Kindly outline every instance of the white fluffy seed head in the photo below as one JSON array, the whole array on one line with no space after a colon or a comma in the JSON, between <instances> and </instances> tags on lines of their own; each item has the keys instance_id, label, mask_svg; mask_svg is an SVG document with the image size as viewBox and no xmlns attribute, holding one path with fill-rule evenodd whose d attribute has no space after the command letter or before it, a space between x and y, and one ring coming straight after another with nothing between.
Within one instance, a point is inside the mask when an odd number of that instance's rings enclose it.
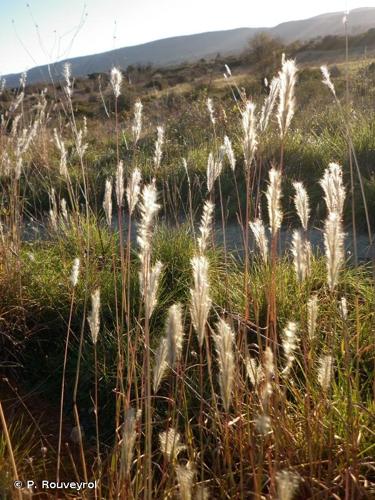
<instances>
[{"instance_id":1,"label":"white fluffy seed head","mask_svg":"<svg viewBox=\"0 0 375 500\"><path fill-rule=\"evenodd\" d=\"M6 79L4 78L0 78L0 94L1 96L4 91L6 84Z\"/></svg>"},{"instance_id":2,"label":"white fluffy seed head","mask_svg":"<svg viewBox=\"0 0 375 500\"><path fill-rule=\"evenodd\" d=\"M295 88L297 71L296 62L290 59L283 62L282 69L279 73L279 103L277 117L279 125L281 139L284 138L288 130L295 111Z\"/></svg>"},{"instance_id":3,"label":"white fluffy seed head","mask_svg":"<svg viewBox=\"0 0 375 500\"><path fill-rule=\"evenodd\" d=\"M121 450L121 463L127 476L130 472L133 458L134 448L135 443L137 435L137 413L134 408L129 408L126 412L124 418L122 437L122 440L120 444Z\"/></svg>"},{"instance_id":4,"label":"white fluffy seed head","mask_svg":"<svg viewBox=\"0 0 375 500\"><path fill-rule=\"evenodd\" d=\"M74 261L72 268L70 279L71 282L73 287L77 287L76 286L78 282L79 272L80 264L80 260L79 258L75 258Z\"/></svg>"},{"instance_id":5,"label":"white fluffy seed head","mask_svg":"<svg viewBox=\"0 0 375 500\"><path fill-rule=\"evenodd\" d=\"M235 369L233 348L234 342L234 334L232 329L224 320L220 319L216 326L217 333L214 337L215 346L219 368L219 382L222 400L225 411L229 411L232 395L232 390L234 378L234 367Z\"/></svg>"},{"instance_id":6,"label":"white fluffy seed head","mask_svg":"<svg viewBox=\"0 0 375 500\"><path fill-rule=\"evenodd\" d=\"M298 329L298 325L294 322L288 322L287 326L284 329L282 335L282 345L284 353L286 360L286 365L282 373L285 375L288 374L293 364L295 357L295 353L298 347L299 339L297 336Z\"/></svg>"},{"instance_id":7,"label":"white fluffy seed head","mask_svg":"<svg viewBox=\"0 0 375 500\"><path fill-rule=\"evenodd\" d=\"M63 74L65 81L65 85L64 89L68 97L71 97L72 91L72 84L70 79L71 77L71 66L69 62L66 62L63 67Z\"/></svg>"},{"instance_id":8,"label":"white fluffy seed head","mask_svg":"<svg viewBox=\"0 0 375 500\"><path fill-rule=\"evenodd\" d=\"M292 248L293 260L296 274L298 281L302 282L306 279L309 274L310 270L311 252L311 247L310 243L302 234L300 230L294 230L292 236Z\"/></svg>"},{"instance_id":9,"label":"white fluffy seed head","mask_svg":"<svg viewBox=\"0 0 375 500\"><path fill-rule=\"evenodd\" d=\"M267 263L268 259L268 237L267 239L265 228L262 220L258 218L253 221L249 223L255 239L258 248L261 256L264 263Z\"/></svg>"},{"instance_id":10,"label":"white fluffy seed head","mask_svg":"<svg viewBox=\"0 0 375 500\"><path fill-rule=\"evenodd\" d=\"M100 289L98 288L91 294L91 310L89 314L87 319L89 326L93 343L96 345L100 328Z\"/></svg>"},{"instance_id":11,"label":"white fluffy seed head","mask_svg":"<svg viewBox=\"0 0 375 500\"><path fill-rule=\"evenodd\" d=\"M154 369L153 372L153 389L155 394L157 393L160 386L162 380L166 374L168 368L168 364L167 360L168 352L167 339L164 337L162 337L159 346L156 352Z\"/></svg>"},{"instance_id":12,"label":"white fluffy seed head","mask_svg":"<svg viewBox=\"0 0 375 500\"><path fill-rule=\"evenodd\" d=\"M271 419L268 415L264 414L263 414L256 416L255 422L256 430L263 436L265 436L272 432L272 424Z\"/></svg>"},{"instance_id":13,"label":"white fluffy seed head","mask_svg":"<svg viewBox=\"0 0 375 500\"><path fill-rule=\"evenodd\" d=\"M281 198L281 172L274 167L269 170L269 183L267 188L266 195L270 225L272 236L274 236L281 226L283 215L280 202Z\"/></svg>"},{"instance_id":14,"label":"white fluffy seed head","mask_svg":"<svg viewBox=\"0 0 375 500\"><path fill-rule=\"evenodd\" d=\"M123 162L119 161L117 168L116 175L116 180L115 182L116 192L117 205L120 209L123 205L124 191L124 175Z\"/></svg>"},{"instance_id":15,"label":"white fluffy seed head","mask_svg":"<svg viewBox=\"0 0 375 500\"><path fill-rule=\"evenodd\" d=\"M67 154L64 142L60 136L58 134L56 129L55 128L53 132L54 134L54 140L57 147L60 153L60 162L59 169L60 175L61 175L66 178L68 176L67 161Z\"/></svg>"},{"instance_id":16,"label":"white fluffy seed head","mask_svg":"<svg viewBox=\"0 0 375 500\"><path fill-rule=\"evenodd\" d=\"M63 218L62 222L67 224L69 221L69 219L67 207L67 203L65 199L66 198L62 198L60 204L61 211L62 217Z\"/></svg>"},{"instance_id":17,"label":"white fluffy seed head","mask_svg":"<svg viewBox=\"0 0 375 500\"><path fill-rule=\"evenodd\" d=\"M161 161L163 152L162 147L164 143L164 135L165 131L163 126L158 126L157 129L157 139L155 143L154 161L154 165L156 169L160 168Z\"/></svg>"},{"instance_id":18,"label":"white fluffy seed head","mask_svg":"<svg viewBox=\"0 0 375 500\"><path fill-rule=\"evenodd\" d=\"M220 175L222 170L222 160L221 158L217 159L214 158L214 156L210 151L207 164L207 188L209 193L211 192L213 187L216 180Z\"/></svg>"},{"instance_id":19,"label":"white fluffy seed head","mask_svg":"<svg viewBox=\"0 0 375 500\"><path fill-rule=\"evenodd\" d=\"M271 82L268 96L265 98L263 106L261 111L261 115L259 121L259 129L261 133L265 132L267 128L278 96L279 90L279 77L274 77Z\"/></svg>"},{"instance_id":20,"label":"white fluffy seed head","mask_svg":"<svg viewBox=\"0 0 375 500\"><path fill-rule=\"evenodd\" d=\"M194 287L190 290L191 300L191 304L190 309L192 322L195 330L198 336L199 345L202 346L204 338L206 325L210 308L211 308L211 300L209 296L208 267L208 261L206 257L202 255L203 256L196 256L191 259L191 263L193 272Z\"/></svg>"},{"instance_id":21,"label":"white fluffy seed head","mask_svg":"<svg viewBox=\"0 0 375 500\"><path fill-rule=\"evenodd\" d=\"M277 492L278 496L278 500L293 500L298 488L300 480L300 476L296 473L291 471L283 470L276 473L276 478Z\"/></svg>"},{"instance_id":22,"label":"white fluffy seed head","mask_svg":"<svg viewBox=\"0 0 375 500\"><path fill-rule=\"evenodd\" d=\"M308 300L307 305L307 319L308 331L308 335L310 342L314 340L316 331L317 320L319 308L318 301L318 297L316 294L311 296Z\"/></svg>"},{"instance_id":23,"label":"white fluffy seed head","mask_svg":"<svg viewBox=\"0 0 375 500\"><path fill-rule=\"evenodd\" d=\"M150 257L150 247L154 220L161 206L157 202L157 192L155 184L151 183L143 187L139 209L141 214L141 221L138 228L137 242L138 242L140 249L140 258L145 267L147 264L146 260Z\"/></svg>"},{"instance_id":24,"label":"white fluffy seed head","mask_svg":"<svg viewBox=\"0 0 375 500\"><path fill-rule=\"evenodd\" d=\"M144 186L142 193L140 205L141 219L138 230L138 235L137 240L141 250L141 261L143 261L149 256L151 239L154 219L161 206L157 203L157 192L155 184L152 183Z\"/></svg>"},{"instance_id":25,"label":"white fluffy seed head","mask_svg":"<svg viewBox=\"0 0 375 500\"><path fill-rule=\"evenodd\" d=\"M212 228L212 221L213 217L214 205L211 201L207 200L204 204L200 227L199 229L201 235L197 239L199 251L202 255L206 250L208 245L211 232Z\"/></svg>"},{"instance_id":26,"label":"white fluffy seed head","mask_svg":"<svg viewBox=\"0 0 375 500\"><path fill-rule=\"evenodd\" d=\"M134 107L134 118L132 127L132 131L134 144L138 144L137 143L140 137L142 129L142 111L143 107L142 102L138 99L135 104Z\"/></svg>"},{"instance_id":27,"label":"white fluffy seed head","mask_svg":"<svg viewBox=\"0 0 375 500\"><path fill-rule=\"evenodd\" d=\"M309 217L310 213L309 198L306 190L301 182L294 182L293 184L295 191L294 202L298 216L299 216L302 226L305 231L307 230Z\"/></svg>"},{"instance_id":28,"label":"white fluffy seed head","mask_svg":"<svg viewBox=\"0 0 375 500\"><path fill-rule=\"evenodd\" d=\"M112 221L112 181L111 179L107 179L105 183L105 193L103 202L103 206L105 214L106 220L108 226L111 227Z\"/></svg>"},{"instance_id":29,"label":"white fluffy seed head","mask_svg":"<svg viewBox=\"0 0 375 500\"><path fill-rule=\"evenodd\" d=\"M342 170L341 166L335 163L330 163L328 167L325 171L323 177L320 182L321 187L322 187L325 194L325 200L327 207L329 213L336 212L340 218L342 217L345 198L345 188L343 184L342 175Z\"/></svg>"},{"instance_id":30,"label":"white fluffy seed head","mask_svg":"<svg viewBox=\"0 0 375 500\"><path fill-rule=\"evenodd\" d=\"M166 458L171 462L175 462L180 452L187 448L181 442L181 437L179 433L173 428L169 428L168 430L159 434L160 449Z\"/></svg>"},{"instance_id":31,"label":"white fluffy seed head","mask_svg":"<svg viewBox=\"0 0 375 500\"><path fill-rule=\"evenodd\" d=\"M333 359L331 355L322 355L319 361L318 374L318 381L324 392L328 392L331 385L332 378L333 372Z\"/></svg>"},{"instance_id":32,"label":"white fluffy seed head","mask_svg":"<svg viewBox=\"0 0 375 500\"><path fill-rule=\"evenodd\" d=\"M235 156L233 151L232 144L228 136L224 136L224 147L225 153L229 162L230 166L233 171L235 170L236 162Z\"/></svg>"},{"instance_id":33,"label":"white fluffy seed head","mask_svg":"<svg viewBox=\"0 0 375 500\"><path fill-rule=\"evenodd\" d=\"M169 308L168 313L166 325L167 351L167 360L168 364L172 369L179 362L181 358L183 342L183 338L184 332L183 333L182 314L182 308L181 304L174 304Z\"/></svg>"},{"instance_id":34,"label":"white fluffy seed head","mask_svg":"<svg viewBox=\"0 0 375 500\"><path fill-rule=\"evenodd\" d=\"M275 372L274 359L272 351L270 347L265 348L264 359L264 370L266 378L272 379L273 376Z\"/></svg>"},{"instance_id":35,"label":"white fluffy seed head","mask_svg":"<svg viewBox=\"0 0 375 500\"><path fill-rule=\"evenodd\" d=\"M161 273L163 269L163 264L158 260L151 268L149 273L147 273L146 280L145 282L144 278L144 274L141 270L139 274L141 289L143 295L145 306L145 313L148 318L150 318L155 307L157 303L157 295Z\"/></svg>"},{"instance_id":36,"label":"white fluffy seed head","mask_svg":"<svg viewBox=\"0 0 375 500\"><path fill-rule=\"evenodd\" d=\"M211 98L207 98L206 105L207 103L207 108L209 113L210 119L212 124L215 125L216 119L215 120L215 115L214 111L213 102Z\"/></svg>"},{"instance_id":37,"label":"white fluffy seed head","mask_svg":"<svg viewBox=\"0 0 375 500\"><path fill-rule=\"evenodd\" d=\"M179 494L181 500L192 500L192 491L194 483L194 480L196 473L195 465L189 462L185 465L175 465L175 471L179 488Z\"/></svg>"},{"instance_id":38,"label":"white fluffy seed head","mask_svg":"<svg viewBox=\"0 0 375 500\"><path fill-rule=\"evenodd\" d=\"M328 87L334 96L336 96L336 93L335 88L332 82L330 73L327 66L325 65L324 65L320 67L323 78L322 82Z\"/></svg>"},{"instance_id":39,"label":"white fluffy seed head","mask_svg":"<svg viewBox=\"0 0 375 500\"><path fill-rule=\"evenodd\" d=\"M121 71L117 68L115 67L111 69L110 81L114 95L116 99L120 96L121 92L121 88L123 77Z\"/></svg>"},{"instance_id":40,"label":"white fluffy seed head","mask_svg":"<svg viewBox=\"0 0 375 500\"><path fill-rule=\"evenodd\" d=\"M246 372L252 384L255 388L258 388L259 384L263 381L265 377L263 368L259 363L256 358L250 358L248 355L245 361Z\"/></svg>"},{"instance_id":41,"label":"white fluffy seed head","mask_svg":"<svg viewBox=\"0 0 375 500\"><path fill-rule=\"evenodd\" d=\"M255 110L256 107L254 103L250 101L247 101L244 109L242 112L242 129L243 135L242 144L245 163L245 168L250 169L258 145L257 134L257 130Z\"/></svg>"},{"instance_id":42,"label":"white fluffy seed head","mask_svg":"<svg viewBox=\"0 0 375 500\"><path fill-rule=\"evenodd\" d=\"M345 296L342 296L340 300L339 307L340 315L343 320L346 321L348 317L348 309L347 300Z\"/></svg>"},{"instance_id":43,"label":"white fluffy seed head","mask_svg":"<svg viewBox=\"0 0 375 500\"><path fill-rule=\"evenodd\" d=\"M135 168L132 173L128 182L128 185L126 189L126 195L128 203L129 209L129 213L132 214L138 202L139 197L140 193L141 173L139 169Z\"/></svg>"},{"instance_id":44,"label":"white fluffy seed head","mask_svg":"<svg viewBox=\"0 0 375 500\"><path fill-rule=\"evenodd\" d=\"M327 275L327 279L330 290L333 291L338 283L339 274L344 262L344 234L342 228L342 223L339 215L335 212L330 212L325 222L324 229L324 242L326 258Z\"/></svg>"}]
</instances>

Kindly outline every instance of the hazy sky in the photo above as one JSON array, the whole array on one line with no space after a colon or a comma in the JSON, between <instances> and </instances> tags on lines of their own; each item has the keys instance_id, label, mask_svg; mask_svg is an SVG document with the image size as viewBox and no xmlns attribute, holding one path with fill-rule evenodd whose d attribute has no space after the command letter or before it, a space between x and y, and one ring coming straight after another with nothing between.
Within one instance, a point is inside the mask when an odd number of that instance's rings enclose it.
<instances>
[{"instance_id":1,"label":"hazy sky","mask_svg":"<svg viewBox=\"0 0 375 500\"><path fill-rule=\"evenodd\" d=\"M171 36L242 27L268 27L287 21L305 18L327 12L343 11L365 6L375 6L375 0L224 0L31 0L27 2L23 0L0 0L0 75L26 70L32 67L68 57L91 54Z\"/></svg>"}]
</instances>

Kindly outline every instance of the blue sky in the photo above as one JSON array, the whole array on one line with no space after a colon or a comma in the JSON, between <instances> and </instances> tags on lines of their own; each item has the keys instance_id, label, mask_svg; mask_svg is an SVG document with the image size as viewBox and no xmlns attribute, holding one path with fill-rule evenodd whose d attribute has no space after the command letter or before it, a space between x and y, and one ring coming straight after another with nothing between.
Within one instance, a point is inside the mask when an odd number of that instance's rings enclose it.
<instances>
[{"instance_id":1,"label":"blue sky","mask_svg":"<svg viewBox=\"0 0 375 500\"><path fill-rule=\"evenodd\" d=\"M29 69L34 66L70 57L91 54L171 36L247 26L272 26L285 21L304 18L326 12L342 11L363 6L375 6L375 0L316 0L312 2L303 0L265 0L259 1L241 0L64 0L0 0L0 75Z\"/></svg>"}]
</instances>

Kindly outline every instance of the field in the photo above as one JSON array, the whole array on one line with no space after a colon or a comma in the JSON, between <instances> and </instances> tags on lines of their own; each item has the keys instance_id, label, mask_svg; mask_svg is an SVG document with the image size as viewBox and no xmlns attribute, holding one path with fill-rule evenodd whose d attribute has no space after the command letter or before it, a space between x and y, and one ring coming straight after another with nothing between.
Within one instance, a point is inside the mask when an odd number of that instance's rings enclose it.
<instances>
[{"instance_id":1,"label":"field","mask_svg":"<svg viewBox=\"0 0 375 500\"><path fill-rule=\"evenodd\" d=\"M63 79L53 85L28 87L24 80L17 89L4 89L0 99L0 286L1 379L0 498L118 498L245 499L370 498L375 495L374 424L374 354L375 300L374 290L375 138L375 63L369 58L336 63L332 69L282 56L276 50L264 73L255 60L245 64L233 58L231 68L219 59L169 69L135 68L74 80L67 65ZM74 485L56 491L63 481ZM80 481L91 485L76 491Z\"/></svg>"}]
</instances>

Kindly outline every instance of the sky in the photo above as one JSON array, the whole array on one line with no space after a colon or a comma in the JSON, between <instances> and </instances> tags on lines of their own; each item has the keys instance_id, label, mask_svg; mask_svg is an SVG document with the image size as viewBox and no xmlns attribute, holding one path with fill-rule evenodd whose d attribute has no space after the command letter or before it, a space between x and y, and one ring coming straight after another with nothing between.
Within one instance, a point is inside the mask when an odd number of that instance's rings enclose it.
<instances>
[{"instance_id":1,"label":"sky","mask_svg":"<svg viewBox=\"0 0 375 500\"><path fill-rule=\"evenodd\" d=\"M32 67L72 57L97 53L167 37L242 27L270 27L286 21L301 19L324 13L350 10L355 8L375 6L375 0L315 0L311 2L303 0L134 0L31 0L27 2L23 0L0 0L0 75L28 70Z\"/></svg>"}]
</instances>

